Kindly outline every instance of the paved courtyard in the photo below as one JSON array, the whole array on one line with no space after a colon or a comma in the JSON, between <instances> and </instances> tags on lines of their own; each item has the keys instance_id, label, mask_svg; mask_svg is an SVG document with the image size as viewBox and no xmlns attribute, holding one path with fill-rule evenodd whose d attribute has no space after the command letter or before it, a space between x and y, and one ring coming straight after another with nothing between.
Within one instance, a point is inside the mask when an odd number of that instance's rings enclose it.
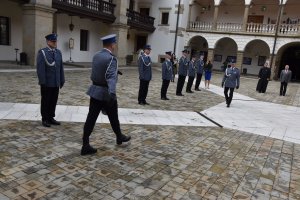
<instances>
[{"instance_id":1,"label":"paved courtyard","mask_svg":"<svg viewBox=\"0 0 300 200\"><path fill-rule=\"evenodd\" d=\"M266 94L259 94L255 92L257 80L252 78L242 78L240 89L235 93L232 108L226 108L220 85L222 74L213 74L211 89L179 97L175 96L176 83L171 83L168 92L169 101L160 101L161 73L154 69L154 80L150 82L148 101L150 106L137 105L138 81L137 69L125 68L120 70L125 74L119 77L118 98L121 127L124 133L132 136L132 141L129 146L121 148L115 146L115 138L106 117L101 115L91 137L92 145L98 148L98 154L91 156L80 156L82 130L87 111L89 99L85 93L90 83L89 77L90 73L89 69L66 70L66 83L60 94L57 118L63 122L61 126L46 128L41 126L39 111L40 94L35 71L27 70L17 72L1 71L0 77L0 199L146 199L282 199L300 199L300 128L298 124L300 117L300 88L298 84L289 84L286 98L278 95L279 83L271 80Z\"/></svg>"}]
</instances>

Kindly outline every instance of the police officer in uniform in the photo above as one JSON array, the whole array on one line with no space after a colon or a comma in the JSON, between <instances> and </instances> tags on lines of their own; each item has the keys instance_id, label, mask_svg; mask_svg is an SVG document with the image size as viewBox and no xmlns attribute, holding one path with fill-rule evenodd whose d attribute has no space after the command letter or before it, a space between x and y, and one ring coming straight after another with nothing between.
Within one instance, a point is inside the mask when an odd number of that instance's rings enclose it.
<instances>
[{"instance_id":1,"label":"police officer in uniform","mask_svg":"<svg viewBox=\"0 0 300 200\"><path fill-rule=\"evenodd\" d=\"M148 105L150 104L146 101L147 93L148 95L149 82L151 81L152 77L152 72L151 63L152 63L151 59L149 55L151 51L151 46L149 45L145 45L143 54L139 57L138 63L139 71L139 76L140 82L138 98L138 103L141 105Z\"/></svg>"},{"instance_id":2,"label":"police officer in uniform","mask_svg":"<svg viewBox=\"0 0 300 200\"><path fill-rule=\"evenodd\" d=\"M201 91L199 87L199 86L201 82L203 72L204 64L205 66L204 57L203 55L200 55L200 59L198 60L196 66L197 64L197 75L195 87L195 91Z\"/></svg>"},{"instance_id":3,"label":"police officer in uniform","mask_svg":"<svg viewBox=\"0 0 300 200\"><path fill-rule=\"evenodd\" d=\"M186 92L189 93L193 93L193 91L191 90L195 76L196 72L196 56L194 55L193 54L192 59L189 63L188 74L188 82L186 88Z\"/></svg>"},{"instance_id":4,"label":"police officer in uniform","mask_svg":"<svg viewBox=\"0 0 300 200\"><path fill-rule=\"evenodd\" d=\"M224 92L225 98L227 106L229 108L233 97L233 93L235 88L238 89L240 84L240 74L239 69L235 67L235 63L231 63L230 67L228 67L225 71L225 73L222 82L222 89L225 85ZM228 91L230 91L229 93L229 97L228 95Z\"/></svg>"},{"instance_id":5,"label":"police officer in uniform","mask_svg":"<svg viewBox=\"0 0 300 200\"><path fill-rule=\"evenodd\" d=\"M116 46L116 34L111 34L100 39L103 41L103 49L95 54L93 58L92 65L92 71L91 76L92 84L89 89L87 93L90 97L89 112L84 126L83 141L83 145L81 151L81 155L95 154L98 151L92 147L89 142L89 138L94 128L96 121L101 110L105 110L108 116L111 126L113 130L116 135L116 141L117 145L121 145L124 142L128 142L132 137L122 134L118 117L118 106L117 102L116 89L118 69L118 65L116 57L112 54Z\"/></svg>"},{"instance_id":6,"label":"police officer in uniform","mask_svg":"<svg viewBox=\"0 0 300 200\"><path fill-rule=\"evenodd\" d=\"M179 61L178 80L176 92L177 97L178 96L185 96L182 94L182 90L185 82L186 75L187 77L187 73L189 62L189 61L187 57L188 53L188 50L186 49L182 51L182 55L183 54Z\"/></svg>"},{"instance_id":7,"label":"police officer in uniform","mask_svg":"<svg viewBox=\"0 0 300 200\"><path fill-rule=\"evenodd\" d=\"M41 94L41 109L42 123L44 127L49 127L52 125L60 125L60 123L54 119L55 115L55 111L59 93L59 89L62 88L65 82L64 71L62 60L62 55L61 51L57 49L57 34L53 33L45 36L46 39L47 47L39 50L37 56L37 73L39 81L40 88Z\"/></svg>"},{"instance_id":8,"label":"police officer in uniform","mask_svg":"<svg viewBox=\"0 0 300 200\"><path fill-rule=\"evenodd\" d=\"M173 65L170 59L171 59L172 56L171 51L165 52L166 54L166 58L162 65L162 80L161 95L161 99L164 100L169 100L169 98L167 98L167 92L169 85L169 84L173 77Z\"/></svg>"}]
</instances>

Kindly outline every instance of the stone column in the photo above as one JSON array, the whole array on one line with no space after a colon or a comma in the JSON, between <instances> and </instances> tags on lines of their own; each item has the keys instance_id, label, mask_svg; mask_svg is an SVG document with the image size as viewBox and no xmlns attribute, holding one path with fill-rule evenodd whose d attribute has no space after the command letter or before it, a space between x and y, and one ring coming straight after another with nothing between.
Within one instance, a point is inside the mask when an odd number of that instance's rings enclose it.
<instances>
[{"instance_id":1,"label":"stone column","mask_svg":"<svg viewBox=\"0 0 300 200\"><path fill-rule=\"evenodd\" d=\"M250 5L246 5L245 8L243 21L242 28L243 31L246 32L248 19Z\"/></svg>"},{"instance_id":2,"label":"stone column","mask_svg":"<svg viewBox=\"0 0 300 200\"><path fill-rule=\"evenodd\" d=\"M36 65L36 55L38 50L46 45L45 36L53 32L53 14L57 11L51 7L52 1L47 1L43 4L27 4L23 5L23 50L27 55L27 61L29 65ZM43 3L42 1L38 3ZM49 3L50 2L50 6Z\"/></svg>"},{"instance_id":3,"label":"stone column","mask_svg":"<svg viewBox=\"0 0 300 200\"><path fill-rule=\"evenodd\" d=\"M277 60L277 56L276 54L272 55L274 56L274 61L271 67L271 80L274 79L274 80L278 80L277 74L278 74L280 66L279 60Z\"/></svg>"},{"instance_id":4,"label":"stone column","mask_svg":"<svg viewBox=\"0 0 300 200\"><path fill-rule=\"evenodd\" d=\"M126 65L126 57L129 53L130 54L127 50L127 37L128 31L127 18L126 14L129 6L129 1L127 0L115 0L114 2L116 5L115 9L114 14L116 18L115 22L112 24L111 29L112 33L118 34L117 35L117 48L114 53L118 58L118 62L119 66Z\"/></svg>"},{"instance_id":5,"label":"stone column","mask_svg":"<svg viewBox=\"0 0 300 200\"><path fill-rule=\"evenodd\" d=\"M207 60L208 60L212 61L210 62L213 63L214 51L215 50L210 48L208 49Z\"/></svg>"},{"instance_id":6,"label":"stone column","mask_svg":"<svg viewBox=\"0 0 300 200\"><path fill-rule=\"evenodd\" d=\"M214 10L213 24L212 29L215 30L217 29L217 21L218 17L219 7L218 5L215 5Z\"/></svg>"},{"instance_id":7,"label":"stone column","mask_svg":"<svg viewBox=\"0 0 300 200\"><path fill-rule=\"evenodd\" d=\"M236 67L240 67L240 73L242 73L242 68L243 58L244 52L242 51L238 51L237 54Z\"/></svg>"}]
</instances>

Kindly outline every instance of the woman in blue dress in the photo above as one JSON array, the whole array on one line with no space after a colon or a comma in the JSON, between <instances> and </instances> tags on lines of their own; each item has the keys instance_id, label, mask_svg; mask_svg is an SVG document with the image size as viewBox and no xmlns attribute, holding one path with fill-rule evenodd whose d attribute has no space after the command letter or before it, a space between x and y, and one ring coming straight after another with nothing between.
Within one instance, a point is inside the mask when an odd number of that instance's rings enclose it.
<instances>
[{"instance_id":1,"label":"woman in blue dress","mask_svg":"<svg viewBox=\"0 0 300 200\"><path fill-rule=\"evenodd\" d=\"M210 60L208 60L208 61L204 67L205 77L205 88L208 89L209 89L210 79L211 81L212 69L213 65L212 65Z\"/></svg>"}]
</instances>

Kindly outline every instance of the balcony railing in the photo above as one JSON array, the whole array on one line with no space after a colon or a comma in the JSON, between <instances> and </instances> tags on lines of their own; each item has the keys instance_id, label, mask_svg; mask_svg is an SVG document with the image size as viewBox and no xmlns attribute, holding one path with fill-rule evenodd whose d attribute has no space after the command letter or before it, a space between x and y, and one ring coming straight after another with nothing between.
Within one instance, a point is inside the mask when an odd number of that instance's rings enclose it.
<instances>
[{"instance_id":1,"label":"balcony railing","mask_svg":"<svg viewBox=\"0 0 300 200\"><path fill-rule=\"evenodd\" d=\"M155 18L151 17L152 16L142 15L141 13L131 10L128 9L127 12L128 22L127 22L130 27L134 29L147 31L152 32L155 30L154 23Z\"/></svg>"},{"instance_id":2,"label":"balcony railing","mask_svg":"<svg viewBox=\"0 0 300 200\"><path fill-rule=\"evenodd\" d=\"M115 4L110 3L102 0L52 0L52 7L58 10L58 12L61 12L88 18L99 20L109 23L113 23L114 22L116 18L114 15L114 10Z\"/></svg>"},{"instance_id":3,"label":"balcony railing","mask_svg":"<svg viewBox=\"0 0 300 200\"><path fill-rule=\"evenodd\" d=\"M211 22L204 22L199 21L195 22L190 22L189 25L188 30L191 31L198 31L219 32L228 32L245 33L266 34L275 34L276 30L276 25L274 24L267 24L251 23L247 23L245 29L243 29L243 24L233 23L217 23L214 28L214 24ZM281 24L279 25L278 34L281 35L299 35L300 37L300 24Z\"/></svg>"}]
</instances>

